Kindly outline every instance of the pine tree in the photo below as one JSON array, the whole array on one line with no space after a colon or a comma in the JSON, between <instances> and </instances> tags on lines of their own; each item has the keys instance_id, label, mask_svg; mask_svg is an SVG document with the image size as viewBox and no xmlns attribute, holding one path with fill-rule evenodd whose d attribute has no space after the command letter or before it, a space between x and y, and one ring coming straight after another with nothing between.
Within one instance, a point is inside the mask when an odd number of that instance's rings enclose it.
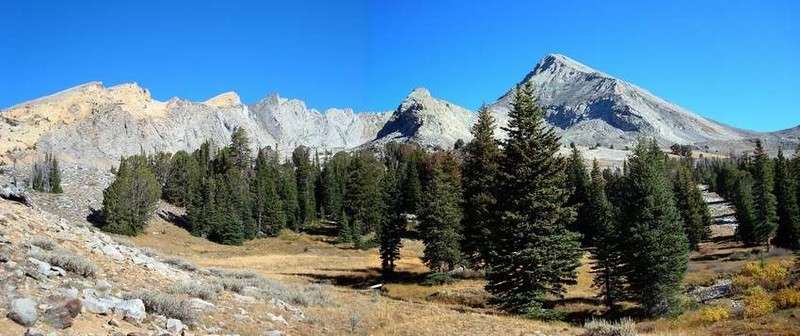
<instances>
[{"instance_id":1,"label":"pine tree","mask_svg":"<svg viewBox=\"0 0 800 336\"><path fill-rule=\"evenodd\" d=\"M773 171L771 161L763 147L761 141L757 140L755 149L752 170L754 180L753 191L755 210L755 219L752 244L762 244L768 242L777 225L776 200L773 192Z\"/></svg>"},{"instance_id":2,"label":"pine tree","mask_svg":"<svg viewBox=\"0 0 800 336\"><path fill-rule=\"evenodd\" d=\"M401 216L402 204L396 169L389 169L383 178L382 184L384 213L381 227L378 231L380 257L382 262L381 266L384 273L390 273L394 271L395 265L395 260L400 258L401 239L404 229L405 222L403 217Z\"/></svg>"},{"instance_id":3,"label":"pine tree","mask_svg":"<svg viewBox=\"0 0 800 336\"><path fill-rule=\"evenodd\" d=\"M775 160L775 194L777 202L777 208L778 222L776 234L773 240L773 244L780 247L791 249L800 249L800 210L798 210L798 202L796 196L796 190L797 186L790 170L790 162L784 158L783 151L779 149L777 157Z\"/></svg>"},{"instance_id":4,"label":"pine tree","mask_svg":"<svg viewBox=\"0 0 800 336\"><path fill-rule=\"evenodd\" d=\"M594 257L596 261L592 268L595 277L593 285L600 290L600 296L608 308L614 310L615 304L623 298L627 290L624 275L624 246L620 228L615 221L614 210L606 195L606 183L597 161L594 159L589 187L587 191L586 210L586 215L594 219L593 235Z\"/></svg>"},{"instance_id":5,"label":"pine tree","mask_svg":"<svg viewBox=\"0 0 800 336\"><path fill-rule=\"evenodd\" d=\"M242 177L240 172L236 169L230 169L225 173L217 176L215 184L216 185L214 205L215 205L210 214L210 229L208 233L208 239L221 244L232 245L241 245L248 235L248 225L243 214L248 212L243 198L242 193L247 194L247 190L242 190Z\"/></svg>"},{"instance_id":6,"label":"pine tree","mask_svg":"<svg viewBox=\"0 0 800 336\"><path fill-rule=\"evenodd\" d=\"M63 190L61 186L61 174L59 166L58 161L53 153L48 154L49 158L48 160L50 168L49 171L49 178L50 192L58 194L59 193L63 193Z\"/></svg>"},{"instance_id":7,"label":"pine tree","mask_svg":"<svg viewBox=\"0 0 800 336\"><path fill-rule=\"evenodd\" d=\"M357 233L362 235L375 230L380 223L382 216L382 200L380 186L381 175L383 169L382 165L375 157L372 153L363 151L356 154L351 162L344 201L345 210L348 217L353 228L358 230Z\"/></svg>"},{"instance_id":8,"label":"pine tree","mask_svg":"<svg viewBox=\"0 0 800 336\"><path fill-rule=\"evenodd\" d=\"M755 232L756 221L755 212L755 206L753 196L753 180L749 172L743 171L737 171L739 177L733 187L735 215L737 221L736 236L743 242L748 245L753 245L757 244L757 240Z\"/></svg>"},{"instance_id":9,"label":"pine tree","mask_svg":"<svg viewBox=\"0 0 800 336\"><path fill-rule=\"evenodd\" d=\"M570 143L571 153L567 166L567 186L571 193L568 202L569 205L575 207L576 211L576 219L572 226L572 231L577 232L582 234L583 243L588 243L592 242L594 233L593 230L593 218L588 217L586 213L585 203L587 202L587 191L589 178L587 174L587 170L580 152L577 148L574 143Z\"/></svg>"},{"instance_id":10,"label":"pine tree","mask_svg":"<svg viewBox=\"0 0 800 336\"><path fill-rule=\"evenodd\" d=\"M497 178L497 163L500 155L499 144L494 137L495 119L485 105L479 110L477 123L473 125L471 132L474 138L466 145L463 169L464 199L464 217L462 222L464 233L464 238L462 242L462 249L465 256L476 267L483 265L491 249L490 241L488 238L491 234L493 216L492 211L496 203L493 187L495 186Z\"/></svg>"},{"instance_id":11,"label":"pine tree","mask_svg":"<svg viewBox=\"0 0 800 336\"><path fill-rule=\"evenodd\" d=\"M270 148L260 150L256 160L254 176L251 186L251 192L253 196L253 218L255 221L255 225L260 233L270 236L276 236L286 225L286 221L282 201L279 196L276 185L279 180L279 171L277 153L273 152Z\"/></svg>"},{"instance_id":12,"label":"pine tree","mask_svg":"<svg viewBox=\"0 0 800 336\"><path fill-rule=\"evenodd\" d=\"M298 207L299 211L299 219L301 224L308 224L312 222L316 219L316 205L314 187L314 181L313 166L310 157L310 149L305 146L299 146L293 151L292 158L293 163L296 168L295 175L296 175Z\"/></svg>"},{"instance_id":13,"label":"pine tree","mask_svg":"<svg viewBox=\"0 0 800 336\"><path fill-rule=\"evenodd\" d=\"M564 284L574 280L581 255L579 235L566 229L574 219L575 210L567 205L568 191L565 187L565 160L557 154L559 147L559 137L544 121L544 113L534 102L530 86L517 88L509 115L510 119L506 130L508 137L503 146L503 154L499 162L496 215L499 224L493 232L492 245L494 250L490 256L487 274L487 289L505 309L537 316L547 316L549 312L542 305L546 295L561 295L565 292Z\"/></svg>"},{"instance_id":14,"label":"pine tree","mask_svg":"<svg viewBox=\"0 0 800 336\"><path fill-rule=\"evenodd\" d=\"M417 215L422 197L422 185L420 175L420 170L419 163L414 160L406 162L405 169L405 175L403 179L404 183L403 196L403 206L404 212Z\"/></svg>"},{"instance_id":15,"label":"pine tree","mask_svg":"<svg viewBox=\"0 0 800 336\"><path fill-rule=\"evenodd\" d=\"M634 298L638 300L649 315L657 316L674 312L679 308L678 297L688 261L688 242L683 230L682 220L675 205L670 183L665 171L666 157L654 141L648 143L641 141L629 159L625 203L622 212L622 221L630 226L625 234L627 247L626 261L629 266L628 278Z\"/></svg>"},{"instance_id":16,"label":"pine tree","mask_svg":"<svg viewBox=\"0 0 800 336\"><path fill-rule=\"evenodd\" d=\"M339 221L343 218L340 217L344 210L343 202L348 174L348 168L350 164L350 155L345 152L338 152L326 163L321 174L322 196L320 201L325 212L331 219Z\"/></svg>"},{"instance_id":17,"label":"pine tree","mask_svg":"<svg viewBox=\"0 0 800 336\"><path fill-rule=\"evenodd\" d=\"M150 168L146 157L139 155L126 158L122 158L114 181L104 190L103 207L102 212L105 221L99 225L102 230L125 235L136 235L142 232L147 222L153 215L161 192L155 176Z\"/></svg>"},{"instance_id":18,"label":"pine tree","mask_svg":"<svg viewBox=\"0 0 800 336\"><path fill-rule=\"evenodd\" d=\"M231 135L230 158L232 165L237 168L244 177L250 176L252 155L250 148L250 144L248 136L245 130L238 126Z\"/></svg>"},{"instance_id":19,"label":"pine tree","mask_svg":"<svg viewBox=\"0 0 800 336\"><path fill-rule=\"evenodd\" d=\"M450 271L462 261L462 255L460 249L460 243L462 238L461 229L461 220L462 220L460 183L457 176L448 171L447 162L435 163L432 168L431 177L424 190L419 216L420 235L425 245L423 260L429 268L436 272ZM443 160L453 160L446 158Z\"/></svg>"},{"instance_id":20,"label":"pine tree","mask_svg":"<svg viewBox=\"0 0 800 336\"><path fill-rule=\"evenodd\" d=\"M287 227L295 231L299 231L301 223L299 216L299 208L296 180L294 168L291 164L287 162L281 166L281 172L279 177L279 181L277 185L277 190L281 200L283 201L283 211L286 218L286 223Z\"/></svg>"},{"instance_id":21,"label":"pine tree","mask_svg":"<svg viewBox=\"0 0 800 336\"><path fill-rule=\"evenodd\" d=\"M201 178L197 189L187 206L187 229L192 235L200 237L206 237L211 230L217 224L213 222L214 217L213 214L216 209L216 192L217 188L215 175L209 175Z\"/></svg>"},{"instance_id":22,"label":"pine tree","mask_svg":"<svg viewBox=\"0 0 800 336\"><path fill-rule=\"evenodd\" d=\"M674 180L673 189L677 207L680 213L690 249L694 250L698 250L698 244L703 240L708 238L709 234L710 217L708 209L702 197L701 192L692 177L692 173L684 163L679 162L677 166Z\"/></svg>"},{"instance_id":23,"label":"pine tree","mask_svg":"<svg viewBox=\"0 0 800 336\"><path fill-rule=\"evenodd\" d=\"M177 206L186 207L191 201L194 194L198 192L201 179L199 166L193 157L186 152L181 150L175 153L172 157L172 166L173 173L169 175L163 187L162 198L166 201Z\"/></svg>"}]
</instances>

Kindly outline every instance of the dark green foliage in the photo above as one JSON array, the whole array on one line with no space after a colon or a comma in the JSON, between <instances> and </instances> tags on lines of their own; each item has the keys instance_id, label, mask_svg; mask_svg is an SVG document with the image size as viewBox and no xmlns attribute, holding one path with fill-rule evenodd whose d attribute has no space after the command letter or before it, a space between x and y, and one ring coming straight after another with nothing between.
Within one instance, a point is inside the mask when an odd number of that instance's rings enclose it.
<instances>
[{"instance_id":1,"label":"dark green foliage","mask_svg":"<svg viewBox=\"0 0 800 336\"><path fill-rule=\"evenodd\" d=\"M402 207L402 200L400 196L399 180L396 175L397 169L389 169L383 178L382 184L383 198L383 218L380 229L378 230L379 250L382 263L381 265L384 272L393 272L395 267L395 260L400 258L401 238L404 230L405 222L404 218L401 213Z\"/></svg>"},{"instance_id":2,"label":"dark green foliage","mask_svg":"<svg viewBox=\"0 0 800 336\"><path fill-rule=\"evenodd\" d=\"M241 245L248 236L255 234L251 232L248 202L246 197L248 191L243 183L243 178L237 169L231 169L226 172L215 177L215 181L216 189L214 193L215 198L213 202L214 206L210 215L210 221L207 236L209 240L222 244L231 245Z\"/></svg>"},{"instance_id":3,"label":"dark green foliage","mask_svg":"<svg viewBox=\"0 0 800 336\"><path fill-rule=\"evenodd\" d=\"M666 155L662 153L654 141L650 142L642 141L634 150L628 165L629 172L626 177L626 196L623 204L621 222L627 225L625 234L627 247L626 262L629 266L628 278L634 298L641 303L646 313L655 316L673 313L679 309L678 295L681 291L681 282L687 269L689 244L684 233L681 217L675 205L670 183L665 172Z\"/></svg>"},{"instance_id":4,"label":"dark green foliage","mask_svg":"<svg viewBox=\"0 0 800 336\"><path fill-rule=\"evenodd\" d=\"M415 160L407 162L404 166L405 174L403 181L403 208L405 213L416 214L418 213L419 208L422 198L422 184L420 176L420 164Z\"/></svg>"},{"instance_id":5,"label":"dark green foliage","mask_svg":"<svg viewBox=\"0 0 800 336\"><path fill-rule=\"evenodd\" d=\"M298 213L300 224L303 225L313 222L316 218L316 209L314 173L314 167L310 158L310 148L303 146L299 146L292 152L292 161L296 169L295 174L297 186L297 196L299 213Z\"/></svg>"},{"instance_id":6,"label":"dark green foliage","mask_svg":"<svg viewBox=\"0 0 800 336\"><path fill-rule=\"evenodd\" d=\"M252 155L248 136L245 130L239 127L235 129L231 136L230 155L230 163L241 172L244 176L248 176L251 170Z\"/></svg>"},{"instance_id":7,"label":"dark green foliage","mask_svg":"<svg viewBox=\"0 0 800 336\"><path fill-rule=\"evenodd\" d=\"M678 162L675 175L673 181L673 190L677 207L680 213L683 223L685 233L687 237L690 249L697 250L700 242L708 238L710 231L710 214L707 206L702 197L702 193L693 179L692 174L688 166L682 162Z\"/></svg>"},{"instance_id":8,"label":"dark green foliage","mask_svg":"<svg viewBox=\"0 0 800 336\"><path fill-rule=\"evenodd\" d=\"M253 180L250 185L253 198L253 218L255 222L255 226L260 233L269 236L276 236L286 225L283 203L279 196L277 185L280 175L277 153L268 148L260 150L257 156Z\"/></svg>"},{"instance_id":9,"label":"dark green foliage","mask_svg":"<svg viewBox=\"0 0 800 336\"><path fill-rule=\"evenodd\" d=\"M776 199L773 193L773 172L772 163L762 145L761 141L757 141L752 168L751 167L754 181L753 188L753 195L755 210L755 221L751 239L747 242L751 244L762 244L767 242L777 226Z\"/></svg>"},{"instance_id":10,"label":"dark green foliage","mask_svg":"<svg viewBox=\"0 0 800 336\"><path fill-rule=\"evenodd\" d=\"M790 249L800 249L800 210L798 210L798 203L796 191L797 185L790 169L790 162L785 159L782 150L779 150L777 158L775 160L775 194L777 201L777 209L778 221L776 234L773 240L774 245Z\"/></svg>"},{"instance_id":11,"label":"dark green foliage","mask_svg":"<svg viewBox=\"0 0 800 336\"><path fill-rule=\"evenodd\" d=\"M103 231L127 235L135 235L142 232L147 222L154 213L161 192L155 176L150 168L146 157L138 155L126 158L122 158L114 181L105 189L102 209L104 220L99 226Z\"/></svg>"},{"instance_id":12,"label":"dark green foliage","mask_svg":"<svg viewBox=\"0 0 800 336\"><path fill-rule=\"evenodd\" d=\"M560 296L565 292L564 285L574 281L581 254L579 236L567 229L574 219L574 209L567 205L568 191L565 187L565 160L557 154L559 147L559 137L544 121L544 113L533 101L530 85L517 89L509 116L508 137L503 146L503 155L499 162L496 215L499 222L493 233L492 244L494 250L491 254L487 274L487 289L505 310L543 317L550 315L543 308L543 302L548 295Z\"/></svg>"},{"instance_id":13,"label":"dark green foliage","mask_svg":"<svg viewBox=\"0 0 800 336\"><path fill-rule=\"evenodd\" d=\"M178 151L172 156L171 161L172 173L168 175L165 183L162 189L162 198L166 201L177 206L187 207L192 200L194 194L199 192L200 183L202 179L200 167L195 159L185 151Z\"/></svg>"},{"instance_id":14,"label":"dark green foliage","mask_svg":"<svg viewBox=\"0 0 800 336\"><path fill-rule=\"evenodd\" d=\"M600 296L608 308L613 310L617 302L624 298L627 289L625 277L625 256L624 239L621 229L616 221L612 204L608 200L606 193L606 183L598 164L595 159L591 173L591 179L587 193L587 198L585 207L586 215L593 219L593 251L596 262L591 270L595 276L593 285L600 290Z\"/></svg>"},{"instance_id":15,"label":"dark green foliage","mask_svg":"<svg viewBox=\"0 0 800 336\"><path fill-rule=\"evenodd\" d=\"M686 157L688 158L692 156L692 147L689 145L674 144L670 146L671 153L678 156Z\"/></svg>"},{"instance_id":16,"label":"dark green foliage","mask_svg":"<svg viewBox=\"0 0 800 336\"><path fill-rule=\"evenodd\" d=\"M350 155L345 152L338 152L323 167L320 180L321 188L321 196L320 201L322 210L330 219L338 221L342 219L340 216L344 210L343 204L348 173L348 167L350 163Z\"/></svg>"},{"instance_id":17,"label":"dark green foliage","mask_svg":"<svg viewBox=\"0 0 800 336\"><path fill-rule=\"evenodd\" d=\"M148 161L152 171L155 175L157 180L162 188L167 182L170 178L174 171L173 167L173 163L172 154L168 153L160 152L148 156Z\"/></svg>"},{"instance_id":18,"label":"dark green foliage","mask_svg":"<svg viewBox=\"0 0 800 336\"><path fill-rule=\"evenodd\" d=\"M31 186L35 191L54 193L63 193L63 190L61 186L61 174L57 158L51 153L46 153L43 161L33 163L31 178Z\"/></svg>"},{"instance_id":19,"label":"dark green foliage","mask_svg":"<svg viewBox=\"0 0 800 336\"><path fill-rule=\"evenodd\" d=\"M287 227L295 231L299 231L301 224L300 213L298 199L296 177L294 167L288 162L281 166L278 186L276 187L280 198L283 202L283 210L286 220Z\"/></svg>"},{"instance_id":20,"label":"dark green foliage","mask_svg":"<svg viewBox=\"0 0 800 336\"><path fill-rule=\"evenodd\" d=\"M423 282L424 285L433 286L439 286L454 283L455 279L449 273L443 272L435 272L426 276Z\"/></svg>"},{"instance_id":21,"label":"dark green foliage","mask_svg":"<svg viewBox=\"0 0 800 336\"><path fill-rule=\"evenodd\" d=\"M464 238L462 242L462 249L465 256L475 267L480 267L485 263L491 250L490 239L493 222L492 211L496 203L494 188L497 182L498 160L500 156L500 151L498 143L494 136L495 122L494 118L486 106L482 106L478 114L478 121L472 128L473 139L464 148L463 178L464 192L464 217L462 222L464 233Z\"/></svg>"},{"instance_id":22,"label":"dark green foliage","mask_svg":"<svg viewBox=\"0 0 800 336\"><path fill-rule=\"evenodd\" d=\"M358 230L357 232L362 235L368 232L373 231L378 227L382 218L382 195L380 187L380 183L383 170L383 166L371 152L362 151L354 155L348 170L350 171L346 186L346 193L344 201L345 211L354 230Z\"/></svg>"},{"instance_id":23,"label":"dark green foliage","mask_svg":"<svg viewBox=\"0 0 800 336\"><path fill-rule=\"evenodd\" d=\"M741 176L737 179L732 193L736 196L733 199L735 210L735 215L738 225L737 224L736 234L739 239L749 245L757 244L757 239L755 233L756 220L755 213L755 206L752 192L753 184L753 180L749 172L743 171L737 171Z\"/></svg>"},{"instance_id":24,"label":"dark green foliage","mask_svg":"<svg viewBox=\"0 0 800 336\"><path fill-rule=\"evenodd\" d=\"M587 199L587 192L589 177L583 158L580 152L574 144L570 144L571 150L571 155L567 162L567 187L570 192L570 196L568 200L568 204L576 209L576 218L571 228L573 232L581 233L584 244L591 243L594 235L592 222L593 218L588 217L585 206Z\"/></svg>"},{"instance_id":25,"label":"dark green foliage","mask_svg":"<svg viewBox=\"0 0 800 336\"><path fill-rule=\"evenodd\" d=\"M454 157L444 154L439 162L433 162L430 180L425 187L419 213L420 233L425 246L423 260L429 268L436 272L448 271L453 269L457 264L461 262L462 256L460 249L460 243L462 239L461 228L462 213L461 206L461 187Z\"/></svg>"}]
</instances>

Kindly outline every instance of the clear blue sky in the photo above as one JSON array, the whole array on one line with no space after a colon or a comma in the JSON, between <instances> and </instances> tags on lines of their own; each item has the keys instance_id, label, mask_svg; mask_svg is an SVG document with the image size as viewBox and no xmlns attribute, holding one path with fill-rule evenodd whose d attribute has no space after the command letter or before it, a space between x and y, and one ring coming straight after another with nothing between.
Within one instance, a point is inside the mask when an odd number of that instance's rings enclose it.
<instances>
[{"instance_id":1,"label":"clear blue sky","mask_svg":"<svg viewBox=\"0 0 800 336\"><path fill-rule=\"evenodd\" d=\"M200 101L224 91L235 90L250 104L271 92L303 99L313 108L352 107L359 111L392 110L413 87L426 86L434 95L470 108L495 99L526 74L545 53L563 53L597 69L632 82L697 113L737 127L761 130L776 130L800 125L800 65L800 1L411 1L147 1L62 1L4 0L0 4L0 108L96 79L108 85L134 81L151 90L157 100L177 96Z\"/></svg>"}]
</instances>

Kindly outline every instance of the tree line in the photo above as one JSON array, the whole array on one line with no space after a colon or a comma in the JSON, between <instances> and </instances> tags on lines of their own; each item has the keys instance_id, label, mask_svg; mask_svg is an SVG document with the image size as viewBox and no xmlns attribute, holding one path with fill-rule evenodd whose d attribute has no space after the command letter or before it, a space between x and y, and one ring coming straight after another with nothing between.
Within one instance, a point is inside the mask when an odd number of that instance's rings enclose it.
<instances>
[{"instance_id":1,"label":"tree line","mask_svg":"<svg viewBox=\"0 0 800 336\"><path fill-rule=\"evenodd\" d=\"M499 306L509 311L540 318L556 317L548 299L564 295L566 286L576 281L576 270L585 251L592 253L595 284L604 302L614 310L620 301L637 301L650 316L669 314L679 310L678 298L690 251L708 237L711 218L697 183L714 180L711 188L732 199L745 199L743 186L756 192L773 190L759 183L720 181L717 170L731 165L726 162L697 163L689 157L671 158L652 141L641 140L621 169L601 169L597 160L588 167L576 145L569 156L559 155L560 137L544 122L544 111L536 104L529 85L516 88L504 140L495 138L495 120L485 107L481 108L469 142L461 142L451 150L428 151L413 144L388 143L381 151L359 150L353 152L319 153L300 145L287 158L268 146L253 153L246 133L241 128L232 133L231 143L218 149L208 141L192 153L140 155L121 160L116 179L105 192L103 229L126 234L140 233L159 198L187 209L184 226L193 234L224 244L239 244L259 236L274 236L284 229L299 231L325 223L336 227L339 241L360 248L378 247L384 274L392 274L404 238L420 238L424 244L423 262L434 272L442 275L461 266L485 271L487 288ZM774 171L754 161L747 174L758 176ZM748 229L743 224L740 237L770 235L770 230ZM763 213L758 206L766 194L750 199L753 219ZM734 175L742 175L738 166Z\"/></svg>"}]
</instances>

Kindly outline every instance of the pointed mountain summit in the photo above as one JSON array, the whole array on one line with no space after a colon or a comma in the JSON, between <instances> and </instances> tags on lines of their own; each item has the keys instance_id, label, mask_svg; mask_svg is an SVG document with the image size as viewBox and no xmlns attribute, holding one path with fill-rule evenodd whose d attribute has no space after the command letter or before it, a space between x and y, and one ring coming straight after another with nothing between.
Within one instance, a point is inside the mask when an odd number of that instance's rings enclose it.
<instances>
[{"instance_id":1,"label":"pointed mountain summit","mask_svg":"<svg viewBox=\"0 0 800 336\"><path fill-rule=\"evenodd\" d=\"M474 120L474 114L469 110L444 100L434 98L426 88L416 88L408 95L392 113L391 117L378 132L374 143L383 143L393 141L418 143L424 147L433 148L437 147L446 148L451 148L458 139L469 140L471 136L469 130Z\"/></svg>"},{"instance_id":2,"label":"pointed mountain summit","mask_svg":"<svg viewBox=\"0 0 800 336\"><path fill-rule=\"evenodd\" d=\"M519 85L531 84L538 102L547 112L547 121L562 133L564 141L587 145L601 144L623 146L635 143L639 137L654 137L662 146L674 143L689 144L738 140L751 135L746 132L707 119L666 101L639 87L601 72L563 55L551 53L538 62L532 71L525 76ZM513 87L489 108L497 114L500 125L505 124L513 93Z\"/></svg>"}]
</instances>

